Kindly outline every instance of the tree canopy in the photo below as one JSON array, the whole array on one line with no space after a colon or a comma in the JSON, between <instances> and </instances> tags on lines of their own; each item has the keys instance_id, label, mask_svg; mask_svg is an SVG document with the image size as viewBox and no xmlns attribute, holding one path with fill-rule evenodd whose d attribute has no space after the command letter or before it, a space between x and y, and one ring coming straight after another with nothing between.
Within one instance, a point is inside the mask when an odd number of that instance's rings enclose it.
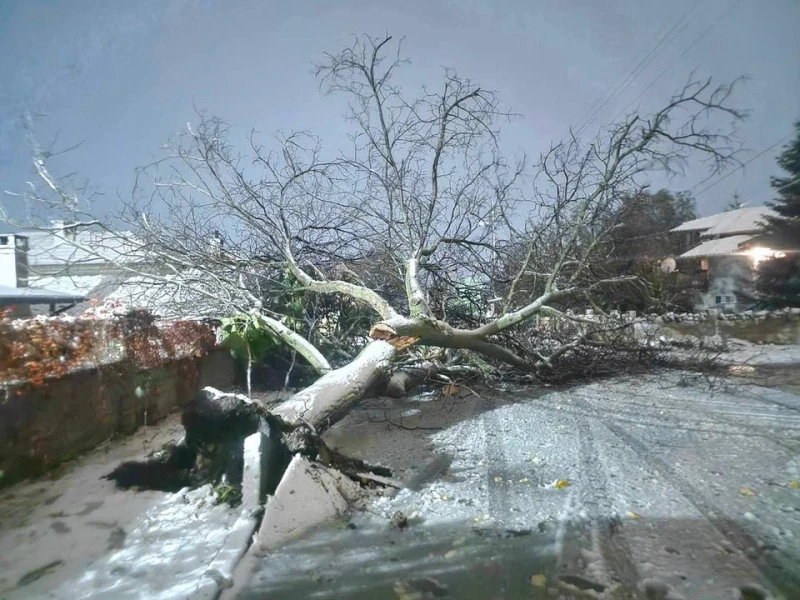
<instances>
[{"instance_id":1,"label":"tree canopy","mask_svg":"<svg viewBox=\"0 0 800 600\"><path fill-rule=\"evenodd\" d=\"M696 202L689 192L670 192L664 188L654 193L646 192L625 198L612 218L617 224L610 237L610 241L613 245L613 255L617 258L639 258L660 259L674 253L674 241L670 238L669 231L682 223L696 218Z\"/></svg>"},{"instance_id":2,"label":"tree canopy","mask_svg":"<svg viewBox=\"0 0 800 600\"><path fill-rule=\"evenodd\" d=\"M785 172L785 176L771 178L771 186L778 197L768 204L778 215L766 218L767 228L774 248L787 249L797 249L800 244L800 120L794 124L795 132L794 139L785 145L777 160L779 167Z\"/></svg>"},{"instance_id":3,"label":"tree canopy","mask_svg":"<svg viewBox=\"0 0 800 600\"><path fill-rule=\"evenodd\" d=\"M330 349L338 345L352 360L369 338L425 348L412 360L445 363L475 361L482 370L488 361L535 373L551 370L555 361L575 353L589 338L543 339L541 346L528 348L508 343L508 336L540 315L571 321L564 309L575 299L591 303L638 278L634 275L597 269L615 255L615 244L638 244L652 256L652 236L693 215L692 199L684 194L646 193L651 174L679 172L690 159L700 158L715 173L734 162L738 148L725 122L738 120L743 114L729 105L734 86L691 79L652 114L631 113L586 140L571 132L536 159L504 157L499 142L503 124L513 117L502 105L498 94L446 68L438 85L411 90L400 86L398 73L407 63L393 38L362 36L350 46L325 56L315 71L324 91L345 97L351 142L332 153L310 132L290 132L264 142L254 132L244 154L232 140L229 126L220 118L205 116L166 146L164 157L141 169L125 217L155 269L143 272L123 263L120 267L160 285L190 288L230 313L260 313L259 321L323 374L330 366ZM99 220L48 171L48 153L38 151L33 162L44 184L28 193L28 201L63 213L73 223L111 228ZM330 339L342 331L338 301L324 317L306 309L319 297L345 299L365 310L373 327L349 329L349 349ZM305 308L290 315L271 299L288 276L304 296ZM398 359L395 352L370 350L366 356L377 362ZM491 310L481 301L494 300Z\"/></svg>"},{"instance_id":4,"label":"tree canopy","mask_svg":"<svg viewBox=\"0 0 800 600\"><path fill-rule=\"evenodd\" d=\"M786 175L771 177L771 185L777 197L768 205L778 214L765 219L768 240L773 249L782 251L782 254L762 263L759 268L758 288L768 303L780 306L800 306L800 120L794 124L795 138L785 145L777 160L778 165Z\"/></svg>"}]
</instances>

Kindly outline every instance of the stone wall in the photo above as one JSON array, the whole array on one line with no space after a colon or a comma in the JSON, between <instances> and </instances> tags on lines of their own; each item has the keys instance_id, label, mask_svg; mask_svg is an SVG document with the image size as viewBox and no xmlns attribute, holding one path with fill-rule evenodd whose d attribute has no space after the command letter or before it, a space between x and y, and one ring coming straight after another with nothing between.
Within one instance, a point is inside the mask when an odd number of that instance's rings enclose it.
<instances>
[{"instance_id":1,"label":"stone wall","mask_svg":"<svg viewBox=\"0 0 800 600\"><path fill-rule=\"evenodd\" d=\"M748 311L741 313L727 313L711 310L704 313L676 314L672 313L653 318L668 333L672 332L682 335L692 335L698 337L718 336L724 338L734 338L756 343L787 345L800 344L800 309L794 308L777 311Z\"/></svg>"},{"instance_id":2,"label":"stone wall","mask_svg":"<svg viewBox=\"0 0 800 600\"><path fill-rule=\"evenodd\" d=\"M189 402L200 388L210 386L225 389L234 384L235 370L230 354L225 350L219 349L199 358L192 356L178 358L154 369L139 369L122 360L90 368L76 370L36 385L25 382L6 384L0 392L0 455L1 487L23 478L43 473L59 464L93 448L113 436L133 433L139 426L152 424Z\"/></svg>"},{"instance_id":3,"label":"stone wall","mask_svg":"<svg viewBox=\"0 0 800 600\"><path fill-rule=\"evenodd\" d=\"M613 322L618 323L621 319L631 323L639 323L645 326L643 330L651 335L659 330L667 337L678 337L691 336L699 338L713 337L726 339L732 338L744 340L755 343L786 345L800 344L800 308L788 308L775 311L748 311L737 313L729 313L713 310L695 313L639 314L633 311L622 314L612 313ZM585 315L576 315L583 319L601 323L606 317L599 316L588 310ZM550 319L542 319L545 326Z\"/></svg>"}]
</instances>

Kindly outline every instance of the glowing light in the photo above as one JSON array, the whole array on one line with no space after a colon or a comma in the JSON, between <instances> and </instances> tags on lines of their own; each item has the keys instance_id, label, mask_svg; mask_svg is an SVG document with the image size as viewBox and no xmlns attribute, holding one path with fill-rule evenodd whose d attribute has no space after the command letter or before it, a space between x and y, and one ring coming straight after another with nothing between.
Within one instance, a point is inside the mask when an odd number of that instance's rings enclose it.
<instances>
[{"instance_id":1,"label":"glowing light","mask_svg":"<svg viewBox=\"0 0 800 600\"><path fill-rule=\"evenodd\" d=\"M785 253L781 252L777 252L769 248L759 247L752 247L744 252L751 258L754 267L758 267L759 263L772 258L785 256Z\"/></svg>"}]
</instances>

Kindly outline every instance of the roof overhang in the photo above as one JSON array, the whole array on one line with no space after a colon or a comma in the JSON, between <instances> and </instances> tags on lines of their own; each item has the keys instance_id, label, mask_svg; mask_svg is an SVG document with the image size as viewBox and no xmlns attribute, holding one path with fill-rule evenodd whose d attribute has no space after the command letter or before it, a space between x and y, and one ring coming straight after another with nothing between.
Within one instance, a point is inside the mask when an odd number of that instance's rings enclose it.
<instances>
[{"instance_id":1,"label":"roof overhang","mask_svg":"<svg viewBox=\"0 0 800 600\"><path fill-rule=\"evenodd\" d=\"M705 241L686 252L678 257L682 259L691 258L705 258L717 256L728 256L737 255L742 253L742 246L754 239L753 235L736 235L727 237Z\"/></svg>"},{"instance_id":2,"label":"roof overhang","mask_svg":"<svg viewBox=\"0 0 800 600\"><path fill-rule=\"evenodd\" d=\"M86 297L79 295L61 293L45 289L25 287L23 288L14 288L6 286L0 286L0 306L23 305L58 304L73 304L85 301Z\"/></svg>"}]
</instances>

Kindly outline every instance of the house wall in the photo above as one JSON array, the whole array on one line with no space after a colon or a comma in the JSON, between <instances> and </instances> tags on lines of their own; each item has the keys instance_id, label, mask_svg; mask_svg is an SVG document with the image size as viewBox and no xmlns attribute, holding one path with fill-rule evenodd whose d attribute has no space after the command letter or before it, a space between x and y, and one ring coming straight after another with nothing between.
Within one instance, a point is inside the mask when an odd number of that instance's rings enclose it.
<instances>
[{"instance_id":1,"label":"house wall","mask_svg":"<svg viewBox=\"0 0 800 600\"><path fill-rule=\"evenodd\" d=\"M113 436L131 434L141 426L155 423L176 409L183 407L206 385L224 389L233 385L235 378L234 363L228 351L220 349L200 358L191 356L169 362L163 367L147 370L136 369L125 361L114 362L97 367L73 371L65 375L34 386L27 382L8 384L0 391L0 469L3 473L0 488L23 478L41 474L63 462L94 448Z\"/></svg>"},{"instance_id":2,"label":"house wall","mask_svg":"<svg viewBox=\"0 0 800 600\"><path fill-rule=\"evenodd\" d=\"M27 240L24 236L20 236L12 234L0 234L0 285L11 287L26 287L28 284L28 275Z\"/></svg>"},{"instance_id":3,"label":"house wall","mask_svg":"<svg viewBox=\"0 0 800 600\"><path fill-rule=\"evenodd\" d=\"M708 290L699 294L694 309L702 311L712 309L716 309L728 311L742 311L753 305L756 293L753 280L752 263L747 256L724 256L708 258Z\"/></svg>"},{"instance_id":4,"label":"house wall","mask_svg":"<svg viewBox=\"0 0 800 600\"><path fill-rule=\"evenodd\" d=\"M0 237L0 285L11 287L17 287L16 256L16 252L13 244L9 245L7 241L3 243L6 236Z\"/></svg>"}]
</instances>

